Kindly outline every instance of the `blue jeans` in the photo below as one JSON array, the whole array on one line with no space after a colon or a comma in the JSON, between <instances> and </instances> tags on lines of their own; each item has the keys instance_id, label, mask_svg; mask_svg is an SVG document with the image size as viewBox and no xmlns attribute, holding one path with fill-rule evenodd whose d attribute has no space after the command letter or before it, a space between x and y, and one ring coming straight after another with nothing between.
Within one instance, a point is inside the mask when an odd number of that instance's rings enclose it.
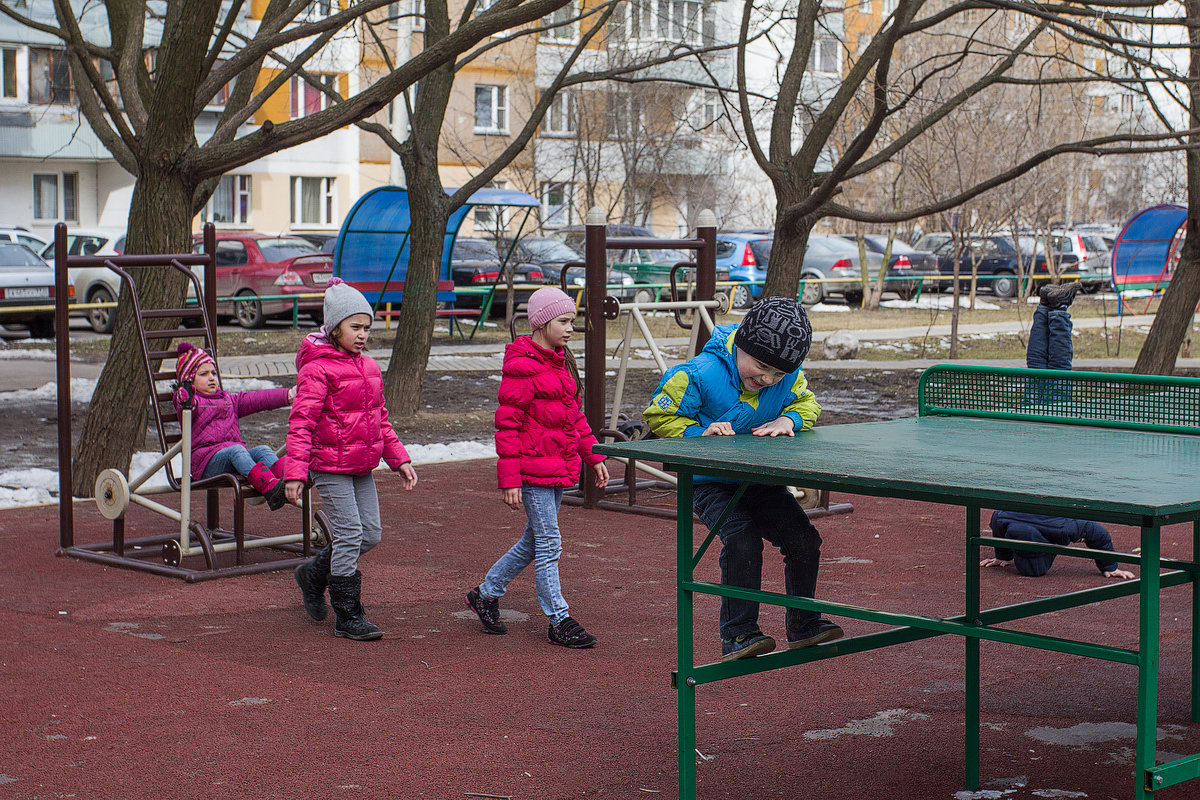
<instances>
[{"instance_id":1,"label":"blue jeans","mask_svg":"<svg viewBox=\"0 0 1200 800\"><path fill-rule=\"evenodd\" d=\"M562 549L562 541L558 521L558 515L563 495L563 488L523 485L521 494L528 521L522 537L491 567L480 587L481 594L494 600L503 596L509 583L530 563L534 563L536 590L541 608L553 624L558 624L569 615L568 605L561 591L558 564Z\"/></svg>"},{"instance_id":2,"label":"blue jeans","mask_svg":"<svg viewBox=\"0 0 1200 800\"><path fill-rule=\"evenodd\" d=\"M359 557L380 543L382 531L381 519L376 485L372 474L354 475L314 471L310 472L332 527L332 547L331 574L338 576L352 576L357 572Z\"/></svg>"},{"instance_id":3,"label":"blue jeans","mask_svg":"<svg viewBox=\"0 0 1200 800\"><path fill-rule=\"evenodd\" d=\"M726 519L718 534L723 546L719 558L722 584L757 590L761 588L763 544L764 540L779 548L784 558L785 592L792 596L814 597L819 565L821 538L796 500L785 487L752 483ZM722 639L731 639L743 634L759 632L759 602L723 597L720 615L720 631ZM738 487L736 483L699 483L694 486L694 511L711 531ZM818 616L815 611L788 608L785 615L787 630L793 633Z\"/></svg>"},{"instance_id":4,"label":"blue jeans","mask_svg":"<svg viewBox=\"0 0 1200 800\"><path fill-rule=\"evenodd\" d=\"M261 445L248 449L242 445L232 445L219 451L212 456L205 468L202 478L208 478L220 474L235 472L244 477L248 476L255 463L262 462L270 468L278 459L272 447L265 445Z\"/></svg>"},{"instance_id":5,"label":"blue jeans","mask_svg":"<svg viewBox=\"0 0 1200 800\"><path fill-rule=\"evenodd\" d=\"M1049 309L1046 305L1038 305L1034 313L1027 349L1027 368L1039 369L1071 370L1073 364L1072 319L1068 310L1064 308Z\"/></svg>"},{"instance_id":6,"label":"blue jeans","mask_svg":"<svg viewBox=\"0 0 1200 800\"><path fill-rule=\"evenodd\" d=\"M1072 319L1068 310L1064 308L1051 309L1039 304L1035 310L1028 341L1026 367L1033 369L1071 370L1073 365ZM1048 380L1041 378L1028 378L1027 383L1027 398L1029 402L1062 402L1070 399L1069 382Z\"/></svg>"}]
</instances>

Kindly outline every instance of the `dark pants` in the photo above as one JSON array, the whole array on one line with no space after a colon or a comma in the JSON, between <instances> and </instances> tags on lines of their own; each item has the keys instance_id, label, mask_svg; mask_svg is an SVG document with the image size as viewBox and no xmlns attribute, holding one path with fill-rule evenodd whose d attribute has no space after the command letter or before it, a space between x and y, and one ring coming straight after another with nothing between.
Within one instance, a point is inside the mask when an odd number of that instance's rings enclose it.
<instances>
[{"instance_id":1,"label":"dark pants","mask_svg":"<svg viewBox=\"0 0 1200 800\"><path fill-rule=\"evenodd\" d=\"M1049 309L1046 305L1038 305L1035 311L1029 334L1027 350L1027 368L1039 369L1071 370L1073 362L1072 317L1066 308Z\"/></svg>"},{"instance_id":2,"label":"dark pants","mask_svg":"<svg viewBox=\"0 0 1200 800\"><path fill-rule=\"evenodd\" d=\"M821 538L796 500L785 487L751 483L718 532L723 546L719 559L722 584L757 590L761 588L763 545L764 539L780 549L784 559L785 590L788 595L814 597L819 564ZM722 597L720 628L722 638L731 639L742 634L758 632L759 602ZM694 486L694 511L711 531L738 487L730 483L699 483ZM816 612L789 608L786 613L787 629L794 631L817 616Z\"/></svg>"}]
</instances>

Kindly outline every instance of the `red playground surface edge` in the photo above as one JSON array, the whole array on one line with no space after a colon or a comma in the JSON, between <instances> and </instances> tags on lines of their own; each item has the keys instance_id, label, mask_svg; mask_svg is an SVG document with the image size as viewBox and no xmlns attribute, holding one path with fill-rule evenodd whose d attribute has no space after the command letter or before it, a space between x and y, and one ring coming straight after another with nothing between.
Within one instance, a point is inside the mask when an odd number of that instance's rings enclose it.
<instances>
[{"instance_id":1,"label":"red playground surface edge","mask_svg":"<svg viewBox=\"0 0 1200 800\"><path fill-rule=\"evenodd\" d=\"M528 568L501 601L509 635L486 635L462 598L520 533L525 517L501 504L492 460L421 466L418 489L405 494L394 476L379 474L385 538L361 563L367 616L387 632L381 641L360 643L334 638L331 623L307 620L290 570L191 584L178 580L57 556L57 507L0 510L0 622L0 798L502 798L544 800L677 797L676 696L669 682L675 659L674 523L669 520L563 506L562 583L573 614L600 642L590 651L550 646ZM984 642L982 793L963 793L963 641L955 637L938 638L704 686L698 689L699 799L798 798L897 800L1130 796L1136 699L1136 670L1077 657ZM832 600L942 616L962 612L963 510L914 502L834 494L855 511L815 520L824 540L819 594ZM1190 605L1186 589L1163 592L1159 749L1162 754L1200 752L1200 727L1189 723ZM1136 648L1136 597L1025 620L1031 630ZM1046 578L1028 580L1010 571L984 570L984 603L993 606L1103 583L1092 562L1060 558ZM717 598L697 598L697 660L717 659ZM100 540L109 525L88 501L75 507L77 542ZM1191 526L1163 528L1163 554L1190 555ZM129 536L160 531L164 519L132 506ZM767 549L763 588L782 590L781 556ZM763 607L762 629L782 640L782 609ZM1110 525L1118 551L1136 547L1137 531ZM698 577L717 580L717 551L711 548ZM841 619L849 636L879 628ZM247 525L265 522L270 511L250 508ZM1161 792L1164 799L1191 797L1186 785Z\"/></svg>"}]
</instances>

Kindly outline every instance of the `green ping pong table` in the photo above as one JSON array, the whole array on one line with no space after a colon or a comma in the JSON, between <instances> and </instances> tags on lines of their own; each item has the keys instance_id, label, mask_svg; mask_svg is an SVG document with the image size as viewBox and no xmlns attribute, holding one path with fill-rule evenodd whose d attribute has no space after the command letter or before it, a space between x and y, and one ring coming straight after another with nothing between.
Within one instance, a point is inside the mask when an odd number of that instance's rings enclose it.
<instances>
[{"instance_id":1,"label":"green ping pong table","mask_svg":"<svg viewBox=\"0 0 1200 800\"><path fill-rule=\"evenodd\" d=\"M1200 636L1196 624L1200 589L1200 379L938 365L924 372L919 387L919 417L890 421L819 427L792 438L765 439L748 435L639 441L598 445L597 452L657 462L678 473L677 540L678 667L672 678L678 694L680 799L696 798L695 691L702 684L947 634L964 636L966 677L965 788L980 787L980 642L989 640L1136 666L1138 674L1134 796L1148 799L1154 792L1200 776L1200 754L1156 765L1160 590L1184 584L1191 585L1192 621L1191 718L1200 722ZM693 553L692 488L695 474L746 482L787 484L966 507L965 606L962 614L945 618L875 610L849 604L732 587L694 579L694 570L714 539L713 531ZM1140 554L1103 554L1140 567L1140 578L1000 607L980 607L980 547L995 546L1095 559L1098 551L981 537L980 513L986 507L1123 524L1140 528ZM890 628L803 649L781 651L751 659L696 665L693 652L693 597L696 593L741 598L885 624ZM1137 650L1007 629L1003 623L1135 594L1140 600ZM1166 558L1160 551L1160 526L1191 521L1192 546L1189 558Z\"/></svg>"}]
</instances>

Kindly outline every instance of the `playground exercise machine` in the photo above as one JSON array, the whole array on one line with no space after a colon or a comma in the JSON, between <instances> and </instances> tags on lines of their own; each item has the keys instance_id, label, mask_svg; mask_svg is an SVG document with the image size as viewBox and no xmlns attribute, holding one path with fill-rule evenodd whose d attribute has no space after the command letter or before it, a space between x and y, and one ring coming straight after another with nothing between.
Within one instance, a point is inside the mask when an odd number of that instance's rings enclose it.
<instances>
[{"instance_id":1,"label":"playground exercise machine","mask_svg":"<svg viewBox=\"0 0 1200 800\"><path fill-rule=\"evenodd\" d=\"M205 225L203 253L167 255L68 256L66 224L58 223L55 231L56 321L60 537L59 554L185 579L189 582L295 567L311 556L311 546L328 543L330 526L323 511L313 511L310 488L304 487L297 532L276 535L278 520L269 534L251 533L245 523L245 505L264 501L239 475L223 474L199 480L191 476L191 410L177 414L172 403L175 351L170 345L177 339L194 339L216 359L216 306L215 227ZM127 477L119 468L101 470L95 484L95 499L100 514L113 523L111 540L76 544L72 494L70 349L67 299L68 269L104 266L119 275L131 301L149 389L150 409L159 438L161 455L139 475ZM144 308L130 269L172 269L184 274L200 303L182 308ZM132 539L126 539L127 512L135 504L170 520L177 527ZM233 530L220 527L221 491L233 495ZM205 493L206 511L204 525L193 516L192 491ZM248 551L266 547L284 554L282 558L250 560ZM178 510L158 500L156 496L178 494ZM166 475L167 485L152 482L161 469ZM201 269L205 279L202 287L194 269ZM232 565L222 555L233 553Z\"/></svg>"},{"instance_id":2,"label":"playground exercise machine","mask_svg":"<svg viewBox=\"0 0 1200 800\"><path fill-rule=\"evenodd\" d=\"M1150 290L1150 294L1141 313L1146 313L1153 299L1166 290L1181 253L1182 242L1186 232L1187 210L1184 206L1173 204L1161 204L1144 209L1133 216L1123 227L1114 245L1112 256L1112 281L1118 296L1118 312L1122 313L1127 303L1125 292Z\"/></svg>"},{"instance_id":3,"label":"playground exercise machine","mask_svg":"<svg viewBox=\"0 0 1200 800\"><path fill-rule=\"evenodd\" d=\"M585 296L584 411L590 427L600 440L630 441L630 437L619 429L620 408L636 328L650 349L660 374L669 369L644 318L643 312L671 311L680 327L691 331L685 359L702 350L714 328L713 315L729 312L729 295L716 293L716 218L710 210L700 211L695 239L608 238L604 211L595 207L587 213L585 235ZM676 263L671 272L671 300L651 302L624 302L605 294L608 250L636 248L693 252L694 260ZM639 504L638 490L676 489L676 476L634 459L613 456L625 465L624 476L601 489L585 478L577 488L564 494L565 503L675 518L675 509ZM605 413L606 321L618 320L623 313L626 319L612 407L606 427ZM828 492L792 487L810 517L852 511L852 504L831 504ZM694 295L681 299L676 276L680 270L689 270L694 277ZM605 500L608 494L626 493L626 503ZM571 262L563 266L561 279L564 289L567 270L580 262ZM694 318L689 322L684 320L683 314L690 311ZM586 376L601 376L601 380L588 380ZM639 480L638 472L649 477Z\"/></svg>"}]
</instances>

